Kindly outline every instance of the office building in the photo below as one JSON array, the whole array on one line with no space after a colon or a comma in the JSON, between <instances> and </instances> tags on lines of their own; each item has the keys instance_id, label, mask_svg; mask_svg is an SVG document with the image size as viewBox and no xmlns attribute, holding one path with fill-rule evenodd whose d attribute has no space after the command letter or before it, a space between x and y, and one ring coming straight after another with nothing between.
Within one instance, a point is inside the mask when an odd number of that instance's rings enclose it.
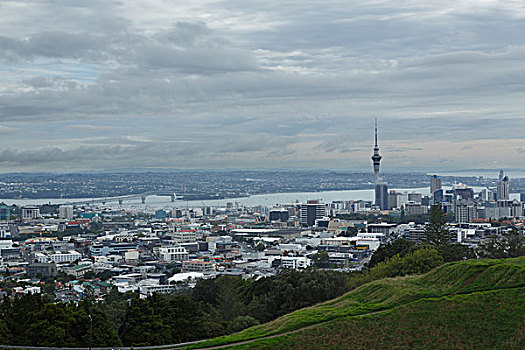
<instances>
[{"instance_id":1,"label":"office building","mask_svg":"<svg viewBox=\"0 0 525 350\"><path fill-rule=\"evenodd\" d=\"M57 274L57 267L55 263L32 263L34 264L29 264L26 269L26 272L29 278L35 278L39 277L42 278L51 277L55 277Z\"/></svg>"},{"instance_id":2,"label":"office building","mask_svg":"<svg viewBox=\"0 0 525 350\"><path fill-rule=\"evenodd\" d=\"M420 203L409 202L405 204L405 209L406 215L420 215L425 214L428 212L428 208L424 206L420 205L422 204Z\"/></svg>"},{"instance_id":3,"label":"office building","mask_svg":"<svg viewBox=\"0 0 525 350\"><path fill-rule=\"evenodd\" d=\"M283 222L287 222L290 216L289 213L288 209L284 208L272 208L269 213L269 221L274 222L278 221Z\"/></svg>"},{"instance_id":4,"label":"office building","mask_svg":"<svg viewBox=\"0 0 525 350\"><path fill-rule=\"evenodd\" d=\"M5 205L0 205L0 221L9 221L10 219L10 207Z\"/></svg>"},{"instance_id":5,"label":"office building","mask_svg":"<svg viewBox=\"0 0 525 350\"><path fill-rule=\"evenodd\" d=\"M26 220L37 219L40 217L40 210L38 207L34 206L26 206L21 208L21 215L22 219Z\"/></svg>"},{"instance_id":6,"label":"office building","mask_svg":"<svg viewBox=\"0 0 525 350\"><path fill-rule=\"evenodd\" d=\"M498 182L497 187L497 199L498 201L503 200L509 200L509 179L506 175L502 180Z\"/></svg>"},{"instance_id":7,"label":"office building","mask_svg":"<svg viewBox=\"0 0 525 350\"><path fill-rule=\"evenodd\" d=\"M399 207L398 202L399 202L398 200L400 196L400 194L395 191L391 190L393 191L389 191L389 207L392 208L397 208Z\"/></svg>"},{"instance_id":8,"label":"office building","mask_svg":"<svg viewBox=\"0 0 525 350\"><path fill-rule=\"evenodd\" d=\"M306 226L314 226L317 219L323 218L326 214L326 210L325 205L316 200L308 200L306 204L301 204L299 211L299 217L301 225Z\"/></svg>"},{"instance_id":9,"label":"office building","mask_svg":"<svg viewBox=\"0 0 525 350\"><path fill-rule=\"evenodd\" d=\"M430 194L433 196L436 191L442 189L442 182L441 177L437 176L438 175L433 175L431 178L430 190Z\"/></svg>"},{"instance_id":10,"label":"office building","mask_svg":"<svg viewBox=\"0 0 525 350\"><path fill-rule=\"evenodd\" d=\"M59 206L59 218L61 219L65 219L69 220L73 219L74 213L73 206L71 205L63 205Z\"/></svg>"},{"instance_id":11,"label":"office building","mask_svg":"<svg viewBox=\"0 0 525 350\"><path fill-rule=\"evenodd\" d=\"M456 203L455 212L456 222L461 223L469 223L473 221L477 216L477 209L476 205L473 201L469 200L461 200Z\"/></svg>"},{"instance_id":12,"label":"office building","mask_svg":"<svg viewBox=\"0 0 525 350\"><path fill-rule=\"evenodd\" d=\"M435 204L440 203L444 200L444 194L443 189L438 189L440 190L436 190L433 194L433 199Z\"/></svg>"},{"instance_id":13,"label":"office building","mask_svg":"<svg viewBox=\"0 0 525 350\"><path fill-rule=\"evenodd\" d=\"M189 255L187 251L184 247L178 246L169 246L165 247L160 247L159 250L159 257L161 261L168 261L166 262L179 261L181 262L189 259Z\"/></svg>"},{"instance_id":14,"label":"office building","mask_svg":"<svg viewBox=\"0 0 525 350\"><path fill-rule=\"evenodd\" d=\"M474 193L473 189L464 184L456 184L454 188L454 191L457 199L462 199L466 200L475 198L474 197Z\"/></svg>"},{"instance_id":15,"label":"office building","mask_svg":"<svg viewBox=\"0 0 525 350\"><path fill-rule=\"evenodd\" d=\"M382 210L389 210L390 208L390 203L389 198L388 187L386 182L377 182L375 185L375 204Z\"/></svg>"},{"instance_id":16,"label":"office building","mask_svg":"<svg viewBox=\"0 0 525 350\"><path fill-rule=\"evenodd\" d=\"M421 204L422 202L422 195L421 193L417 193L413 192L408 194L408 201L411 202L417 203Z\"/></svg>"}]
</instances>

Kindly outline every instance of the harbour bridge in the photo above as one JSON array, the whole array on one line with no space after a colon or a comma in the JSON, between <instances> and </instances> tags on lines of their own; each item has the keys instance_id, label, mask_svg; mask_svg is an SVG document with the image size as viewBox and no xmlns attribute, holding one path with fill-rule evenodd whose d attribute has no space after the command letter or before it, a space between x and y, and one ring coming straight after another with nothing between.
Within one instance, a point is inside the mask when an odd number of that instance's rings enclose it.
<instances>
[{"instance_id":1,"label":"harbour bridge","mask_svg":"<svg viewBox=\"0 0 525 350\"><path fill-rule=\"evenodd\" d=\"M142 204L146 203L146 198L149 196L161 196L170 197L172 203L176 201L174 200L185 198L181 195L177 195L175 192L159 191L150 191L139 194L136 194L119 196L102 198L89 199L72 202L67 202L63 204L73 205L92 204L100 203L105 205L107 203L112 203L119 202L117 203L122 204L126 201L141 199Z\"/></svg>"}]
</instances>

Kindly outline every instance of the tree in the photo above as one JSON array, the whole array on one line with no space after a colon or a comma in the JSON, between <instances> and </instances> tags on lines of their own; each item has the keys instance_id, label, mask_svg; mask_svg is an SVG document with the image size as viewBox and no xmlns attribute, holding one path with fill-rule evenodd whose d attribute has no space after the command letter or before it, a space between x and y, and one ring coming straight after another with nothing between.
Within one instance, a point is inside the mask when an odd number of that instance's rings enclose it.
<instances>
[{"instance_id":1,"label":"tree","mask_svg":"<svg viewBox=\"0 0 525 350\"><path fill-rule=\"evenodd\" d=\"M500 236L493 236L485 243L480 246L478 250L478 254L482 257L489 258L508 258L521 256L525 255L525 237L521 236L520 235L517 230L514 229L506 235Z\"/></svg>"},{"instance_id":2,"label":"tree","mask_svg":"<svg viewBox=\"0 0 525 350\"><path fill-rule=\"evenodd\" d=\"M47 294L54 294L55 292L55 286L53 282L49 283L46 283L42 288L44 293Z\"/></svg>"},{"instance_id":3,"label":"tree","mask_svg":"<svg viewBox=\"0 0 525 350\"><path fill-rule=\"evenodd\" d=\"M386 277L392 277L425 273L441 265L444 261L443 259L436 249L432 248L422 248L407 254L403 257L397 255L379 264L371 269L366 277L364 282L368 282L374 280Z\"/></svg>"},{"instance_id":4,"label":"tree","mask_svg":"<svg viewBox=\"0 0 525 350\"><path fill-rule=\"evenodd\" d=\"M375 251L370 260L369 267L372 267L393 257L396 255L402 257L418 248L415 242L412 242L402 238L401 238L394 241L381 246Z\"/></svg>"},{"instance_id":5,"label":"tree","mask_svg":"<svg viewBox=\"0 0 525 350\"><path fill-rule=\"evenodd\" d=\"M240 331L246 328L248 328L259 324L258 320L251 316L238 316L229 323L227 328L228 332L228 333L232 333Z\"/></svg>"},{"instance_id":6,"label":"tree","mask_svg":"<svg viewBox=\"0 0 525 350\"><path fill-rule=\"evenodd\" d=\"M217 279L216 283L218 283L217 302L217 307L225 321L231 321L238 316L241 316L245 314L245 304L241 295L243 284L242 280L232 276L222 276Z\"/></svg>"},{"instance_id":7,"label":"tree","mask_svg":"<svg viewBox=\"0 0 525 350\"><path fill-rule=\"evenodd\" d=\"M471 248L465 245L458 243L452 243L454 244L449 244L439 247L439 253L443 258L445 262L459 261L467 259L472 259L476 258L475 251Z\"/></svg>"},{"instance_id":8,"label":"tree","mask_svg":"<svg viewBox=\"0 0 525 350\"><path fill-rule=\"evenodd\" d=\"M6 322L2 319L0 319L0 344L5 344L3 345L12 344L12 337L11 332L10 332Z\"/></svg>"},{"instance_id":9,"label":"tree","mask_svg":"<svg viewBox=\"0 0 525 350\"><path fill-rule=\"evenodd\" d=\"M432 207L430 215L430 222L426 225L425 230L425 240L427 243L436 247L441 247L446 245L450 243L452 239L452 233L448 229L446 225L447 221L446 217L443 212L440 204L437 204Z\"/></svg>"},{"instance_id":10,"label":"tree","mask_svg":"<svg viewBox=\"0 0 525 350\"><path fill-rule=\"evenodd\" d=\"M318 252L312 256L312 260L314 261L315 266L320 267L324 267L328 266L329 262L329 254L325 251L324 250Z\"/></svg>"}]
</instances>

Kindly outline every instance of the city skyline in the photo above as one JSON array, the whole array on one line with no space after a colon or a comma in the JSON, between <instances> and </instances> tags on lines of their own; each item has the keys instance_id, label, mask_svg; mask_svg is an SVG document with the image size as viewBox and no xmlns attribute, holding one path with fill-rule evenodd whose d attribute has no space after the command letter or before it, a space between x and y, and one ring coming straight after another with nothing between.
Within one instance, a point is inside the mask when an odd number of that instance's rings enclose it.
<instances>
[{"instance_id":1,"label":"city skyline","mask_svg":"<svg viewBox=\"0 0 525 350\"><path fill-rule=\"evenodd\" d=\"M175 4L159 0L144 8L134 3L61 1L8 1L0 4L0 12L5 20L0 25L0 59L3 78L0 87L0 172L35 171L76 171L135 168L327 168L370 170L371 132L375 116L379 116L383 171L390 172L409 170L438 172L442 170L516 168L525 163L523 134L525 40L520 34L525 28L525 9L518 3L463 1L455 4L423 1L392 4L386 1L351 3L335 1L284 4L272 1L256 4L237 2L207 1Z\"/></svg>"}]
</instances>

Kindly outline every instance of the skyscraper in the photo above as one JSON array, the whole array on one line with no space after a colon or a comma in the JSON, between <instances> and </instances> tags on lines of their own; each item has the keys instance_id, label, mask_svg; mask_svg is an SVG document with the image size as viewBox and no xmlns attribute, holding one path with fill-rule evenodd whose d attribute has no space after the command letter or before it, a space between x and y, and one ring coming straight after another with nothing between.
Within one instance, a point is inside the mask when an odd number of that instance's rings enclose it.
<instances>
[{"instance_id":1,"label":"skyscraper","mask_svg":"<svg viewBox=\"0 0 525 350\"><path fill-rule=\"evenodd\" d=\"M498 182L497 187L497 199L498 201L503 200L509 200L509 180L508 176L504 176L502 180Z\"/></svg>"},{"instance_id":2,"label":"skyscraper","mask_svg":"<svg viewBox=\"0 0 525 350\"><path fill-rule=\"evenodd\" d=\"M388 191L388 187L386 182L376 182L375 187L375 204L382 210L389 210L390 208L389 196Z\"/></svg>"},{"instance_id":3,"label":"skyscraper","mask_svg":"<svg viewBox=\"0 0 525 350\"><path fill-rule=\"evenodd\" d=\"M379 150L377 138L377 118L375 124L375 138L374 153L372 157L375 177L375 205L379 207L382 210L389 210L390 208L388 194L388 187L386 182L382 182L379 177L380 163L382 157L379 153Z\"/></svg>"},{"instance_id":4,"label":"skyscraper","mask_svg":"<svg viewBox=\"0 0 525 350\"><path fill-rule=\"evenodd\" d=\"M320 219L326 215L326 209L325 205L316 200L308 200L307 203L301 205L299 209L299 217L300 221L303 226L314 226L316 219Z\"/></svg>"},{"instance_id":5,"label":"skyscraper","mask_svg":"<svg viewBox=\"0 0 525 350\"><path fill-rule=\"evenodd\" d=\"M442 189L442 181L440 177L436 175L431 176L430 193L433 197L435 191Z\"/></svg>"}]
</instances>

